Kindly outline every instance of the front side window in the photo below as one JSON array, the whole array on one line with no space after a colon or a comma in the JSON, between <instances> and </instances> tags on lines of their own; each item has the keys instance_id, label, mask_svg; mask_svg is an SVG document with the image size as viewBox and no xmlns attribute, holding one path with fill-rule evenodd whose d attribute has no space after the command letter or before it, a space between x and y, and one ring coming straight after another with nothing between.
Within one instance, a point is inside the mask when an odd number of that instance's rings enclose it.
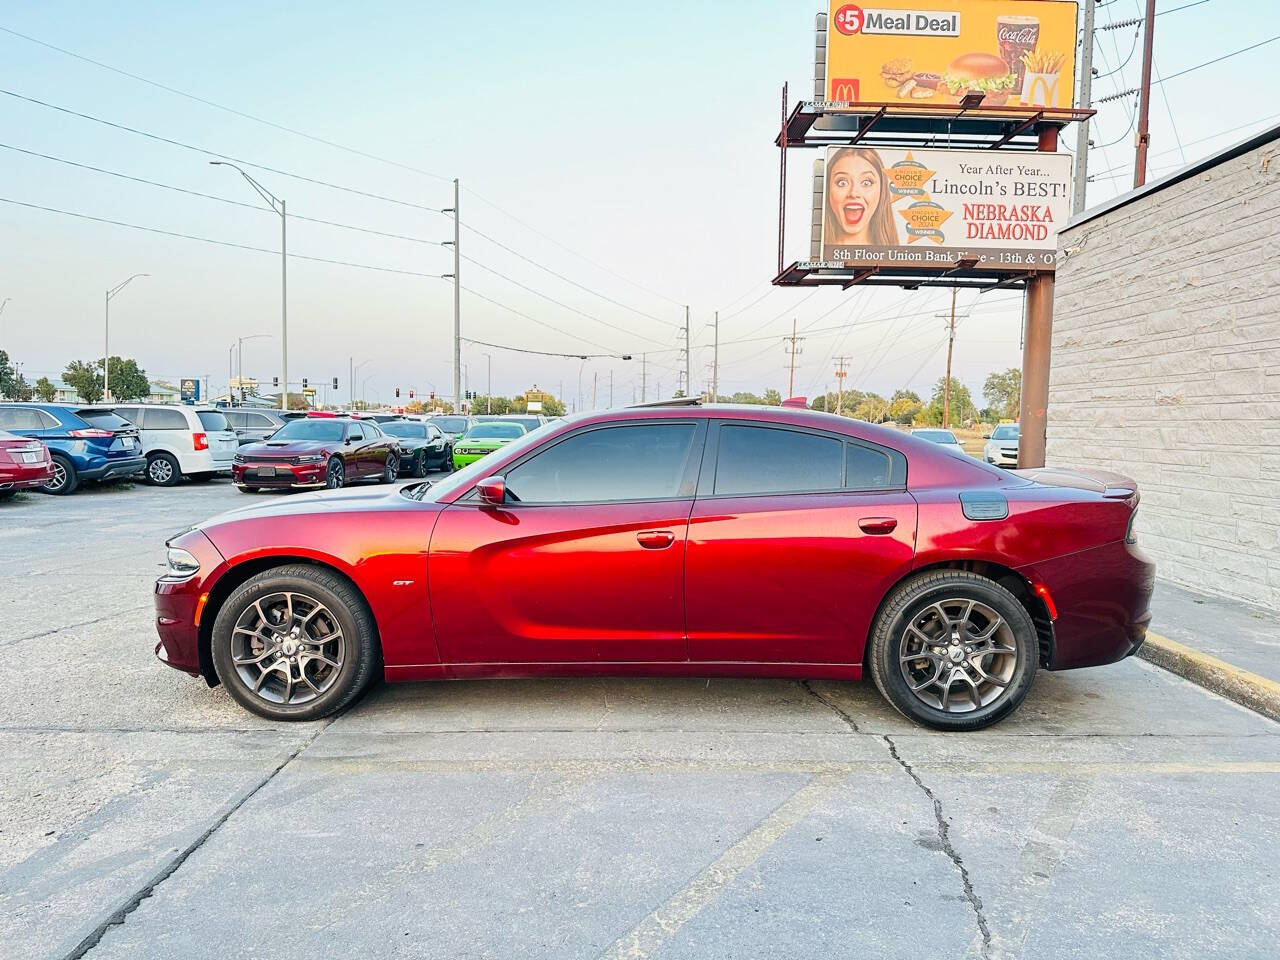
<instances>
[{"instance_id":1,"label":"front side window","mask_svg":"<svg viewBox=\"0 0 1280 960\"><path fill-rule=\"evenodd\" d=\"M840 489L842 485L844 445L839 439L795 430L758 426L726 424L720 427L718 453L713 491L717 495L745 495Z\"/></svg>"},{"instance_id":2,"label":"front side window","mask_svg":"<svg viewBox=\"0 0 1280 960\"><path fill-rule=\"evenodd\" d=\"M691 422L630 425L595 429L571 436L505 474L508 495L519 502L539 504L678 499L697 428Z\"/></svg>"}]
</instances>

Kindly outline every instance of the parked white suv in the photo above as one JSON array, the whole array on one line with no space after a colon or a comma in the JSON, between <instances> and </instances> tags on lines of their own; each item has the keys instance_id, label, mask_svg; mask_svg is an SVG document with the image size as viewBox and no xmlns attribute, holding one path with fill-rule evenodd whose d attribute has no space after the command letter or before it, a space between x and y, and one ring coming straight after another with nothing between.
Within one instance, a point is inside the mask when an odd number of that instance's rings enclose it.
<instances>
[{"instance_id":1,"label":"parked white suv","mask_svg":"<svg viewBox=\"0 0 1280 960\"><path fill-rule=\"evenodd\" d=\"M236 435L224 415L216 409L170 404L121 404L111 406L115 413L137 426L147 464L144 475L150 483L166 486L176 485L184 475L194 481L206 481L219 474L230 475L232 462L239 445Z\"/></svg>"}]
</instances>

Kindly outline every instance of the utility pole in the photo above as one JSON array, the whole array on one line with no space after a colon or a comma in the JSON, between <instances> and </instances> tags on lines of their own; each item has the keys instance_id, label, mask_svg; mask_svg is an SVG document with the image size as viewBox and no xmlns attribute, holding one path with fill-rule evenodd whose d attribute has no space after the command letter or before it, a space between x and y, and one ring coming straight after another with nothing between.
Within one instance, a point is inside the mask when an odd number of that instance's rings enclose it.
<instances>
[{"instance_id":1,"label":"utility pole","mask_svg":"<svg viewBox=\"0 0 1280 960\"><path fill-rule=\"evenodd\" d=\"M612 367L609 372L609 408L612 409L614 404L614 381Z\"/></svg>"},{"instance_id":2,"label":"utility pole","mask_svg":"<svg viewBox=\"0 0 1280 960\"><path fill-rule=\"evenodd\" d=\"M647 402L647 354L642 353L641 384L641 403Z\"/></svg>"},{"instance_id":3,"label":"utility pole","mask_svg":"<svg viewBox=\"0 0 1280 960\"><path fill-rule=\"evenodd\" d=\"M486 409L486 414L492 414L492 355L489 353L482 354L487 358L488 367L487 368L487 386Z\"/></svg>"},{"instance_id":4,"label":"utility pole","mask_svg":"<svg viewBox=\"0 0 1280 960\"><path fill-rule=\"evenodd\" d=\"M1096 0L1084 0L1084 17L1080 55L1077 59L1077 69L1079 73L1079 89L1077 106L1081 109L1088 109L1091 105L1092 60L1094 40L1094 21ZM1077 139L1072 212L1078 212L1084 209L1086 204L1087 172L1090 128L1089 119L1084 119L1077 124Z\"/></svg>"},{"instance_id":5,"label":"utility pole","mask_svg":"<svg viewBox=\"0 0 1280 960\"><path fill-rule=\"evenodd\" d=\"M454 284L454 325L453 372L454 414L462 413L462 386L460 320L460 247L459 180L454 177L453 184L454 199L452 208L446 208L443 212L453 214L454 224L454 238L452 242L454 257L454 272L443 276L452 279Z\"/></svg>"},{"instance_id":6,"label":"utility pole","mask_svg":"<svg viewBox=\"0 0 1280 960\"><path fill-rule=\"evenodd\" d=\"M689 398L694 390L694 367L692 367L693 345L689 339L689 306L686 302L685 309L685 396Z\"/></svg>"},{"instance_id":7,"label":"utility pole","mask_svg":"<svg viewBox=\"0 0 1280 960\"><path fill-rule=\"evenodd\" d=\"M1134 179L1134 188L1143 186L1146 181L1147 158L1150 138L1149 129L1149 114L1153 49L1153 37L1155 14L1155 0L1146 0L1145 25L1143 48L1142 73Z\"/></svg>"},{"instance_id":8,"label":"utility pole","mask_svg":"<svg viewBox=\"0 0 1280 960\"><path fill-rule=\"evenodd\" d=\"M791 336L782 338L790 343L786 350L790 357L789 383L788 390L788 397L794 396L794 382L795 360L796 356L802 349L798 347L798 343L804 339L796 336L796 319L793 318L793 332Z\"/></svg>"},{"instance_id":9,"label":"utility pole","mask_svg":"<svg viewBox=\"0 0 1280 960\"><path fill-rule=\"evenodd\" d=\"M592 410L598 409L597 398L598 372L593 370L592 397Z\"/></svg>"},{"instance_id":10,"label":"utility pole","mask_svg":"<svg viewBox=\"0 0 1280 960\"><path fill-rule=\"evenodd\" d=\"M836 358L837 364L837 368L835 372L837 391L837 415L843 416L843 384L847 374L846 365L851 358L847 356L840 356Z\"/></svg>"},{"instance_id":11,"label":"utility pole","mask_svg":"<svg viewBox=\"0 0 1280 960\"><path fill-rule=\"evenodd\" d=\"M713 332L714 330L712 375L711 384L711 402L718 402L718 309L714 315Z\"/></svg>"},{"instance_id":12,"label":"utility pole","mask_svg":"<svg viewBox=\"0 0 1280 960\"><path fill-rule=\"evenodd\" d=\"M955 311L957 292L957 288L953 287L952 292L949 328L948 348L944 386L944 408L942 425L944 429L949 428L949 406L951 387L951 371L953 347L955 335Z\"/></svg>"}]
</instances>

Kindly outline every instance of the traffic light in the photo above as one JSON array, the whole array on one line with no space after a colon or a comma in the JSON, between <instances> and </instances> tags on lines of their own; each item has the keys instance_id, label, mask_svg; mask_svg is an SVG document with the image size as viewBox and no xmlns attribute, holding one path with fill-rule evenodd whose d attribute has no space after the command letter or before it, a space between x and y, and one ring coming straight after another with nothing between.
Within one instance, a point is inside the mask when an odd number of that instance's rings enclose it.
<instances>
[{"instance_id":1,"label":"traffic light","mask_svg":"<svg viewBox=\"0 0 1280 960\"><path fill-rule=\"evenodd\" d=\"M273 376L272 383L273 387L279 387L279 380L278 376Z\"/></svg>"},{"instance_id":2,"label":"traffic light","mask_svg":"<svg viewBox=\"0 0 1280 960\"><path fill-rule=\"evenodd\" d=\"M435 391L431 390L429 395L429 399L433 401L434 401L435 397Z\"/></svg>"},{"instance_id":3,"label":"traffic light","mask_svg":"<svg viewBox=\"0 0 1280 960\"><path fill-rule=\"evenodd\" d=\"M302 381L302 387L305 391L308 387L308 378L303 376Z\"/></svg>"},{"instance_id":4,"label":"traffic light","mask_svg":"<svg viewBox=\"0 0 1280 960\"><path fill-rule=\"evenodd\" d=\"M395 398L399 398L401 394L400 389L398 386L396 389L395 387Z\"/></svg>"},{"instance_id":5,"label":"traffic light","mask_svg":"<svg viewBox=\"0 0 1280 960\"><path fill-rule=\"evenodd\" d=\"M414 399L414 390L410 389L408 393L409 399Z\"/></svg>"},{"instance_id":6,"label":"traffic light","mask_svg":"<svg viewBox=\"0 0 1280 960\"><path fill-rule=\"evenodd\" d=\"M338 387L338 378L335 376L332 380L332 389L337 391Z\"/></svg>"}]
</instances>

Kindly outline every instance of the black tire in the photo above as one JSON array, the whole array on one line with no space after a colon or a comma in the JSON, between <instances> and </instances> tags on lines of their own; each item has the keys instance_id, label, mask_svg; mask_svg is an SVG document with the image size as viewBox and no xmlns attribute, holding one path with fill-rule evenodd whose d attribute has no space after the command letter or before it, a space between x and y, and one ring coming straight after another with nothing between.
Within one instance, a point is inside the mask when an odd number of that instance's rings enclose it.
<instances>
[{"instance_id":1,"label":"black tire","mask_svg":"<svg viewBox=\"0 0 1280 960\"><path fill-rule=\"evenodd\" d=\"M202 483L212 481L217 474L213 472L201 472L187 475L189 480L196 483Z\"/></svg>"},{"instance_id":2,"label":"black tire","mask_svg":"<svg viewBox=\"0 0 1280 960\"><path fill-rule=\"evenodd\" d=\"M16 491L9 489L4 490L0 490L0 503L11 499L15 495Z\"/></svg>"},{"instance_id":3,"label":"black tire","mask_svg":"<svg viewBox=\"0 0 1280 960\"><path fill-rule=\"evenodd\" d=\"M453 450L452 446L448 446L445 450L443 461L441 465L441 469L446 472L452 472L454 469L453 454Z\"/></svg>"},{"instance_id":4,"label":"black tire","mask_svg":"<svg viewBox=\"0 0 1280 960\"><path fill-rule=\"evenodd\" d=\"M891 706L916 723L940 730L969 732L994 724L1016 709L1031 688L1039 658L1039 646L1035 627L1025 608L1011 592L990 579L971 572L947 569L918 574L896 587L885 600L871 630L867 660L874 683ZM923 654L900 665L901 651L907 643L918 644L919 631L908 631L910 626L924 623L920 618L934 617L935 604L949 605L970 602L992 610L1001 619L999 647L1011 653L978 657L983 673L995 665L1002 665L1004 685L990 684L991 700L974 703L975 697L965 693L968 703L961 703L959 712L945 710L913 691L904 673L919 669L922 675L930 673L930 664L937 665L936 676L959 667L975 675L963 650L959 659ZM943 633L931 650L950 652L950 642Z\"/></svg>"},{"instance_id":5,"label":"black tire","mask_svg":"<svg viewBox=\"0 0 1280 960\"><path fill-rule=\"evenodd\" d=\"M162 452L151 455L148 459L145 476L151 485L170 487L177 485L182 478L178 461L170 454Z\"/></svg>"},{"instance_id":6,"label":"black tire","mask_svg":"<svg viewBox=\"0 0 1280 960\"><path fill-rule=\"evenodd\" d=\"M415 453L410 466L409 475L416 478L420 478L426 476L428 469L428 457L425 449L420 449Z\"/></svg>"},{"instance_id":7,"label":"black tire","mask_svg":"<svg viewBox=\"0 0 1280 960\"><path fill-rule=\"evenodd\" d=\"M39 488L44 492L55 495L67 495L72 493L78 488L80 481L74 466L68 457L55 453L51 457L55 472L55 478Z\"/></svg>"},{"instance_id":8,"label":"black tire","mask_svg":"<svg viewBox=\"0 0 1280 960\"><path fill-rule=\"evenodd\" d=\"M396 481L399 475L399 453L390 453L387 458L384 465L384 470L379 482L384 483L392 483Z\"/></svg>"},{"instance_id":9,"label":"black tire","mask_svg":"<svg viewBox=\"0 0 1280 960\"><path fill-rule=\"evenodd\" d=\"M258 492L260 488L256 486L247 486L249 485L238 484L237 487L240 492L248 494Z\"/></svg>"},{"instance_id":10,"label":"black tire","mask_svg":"<svg viewBox=\"0 0 1280 960\"><path fill-rule=\"evenodd\" d=\"M326 470L325 486L329 489L339 489L345 486L346 481L345 470L345 465L340 457L335 456L330 458Z\"/></svg>"},{"instance_id":11,"label":"black tire","mask_svg":"<svg viewBox=\"0 0 1280 960\"><path fill-rule=\"evenodd\" d=\"M212 659L217 676L232 697L249 711L273 720L315 720L335 713L349 706L379 674L381 665L380 646L373 617L363 597L350 582L331 570L308 564L293 564L267 570L252 577L236 589L219 608L212 631L211 644ZM333 615L344 641L344 653L331 685L307 702L295 704L271 701L255 693L232 659L232 633L237 621L258 602L266 599L285 592L312 599L324 605Z\"/></svg>"}]
</instances>

